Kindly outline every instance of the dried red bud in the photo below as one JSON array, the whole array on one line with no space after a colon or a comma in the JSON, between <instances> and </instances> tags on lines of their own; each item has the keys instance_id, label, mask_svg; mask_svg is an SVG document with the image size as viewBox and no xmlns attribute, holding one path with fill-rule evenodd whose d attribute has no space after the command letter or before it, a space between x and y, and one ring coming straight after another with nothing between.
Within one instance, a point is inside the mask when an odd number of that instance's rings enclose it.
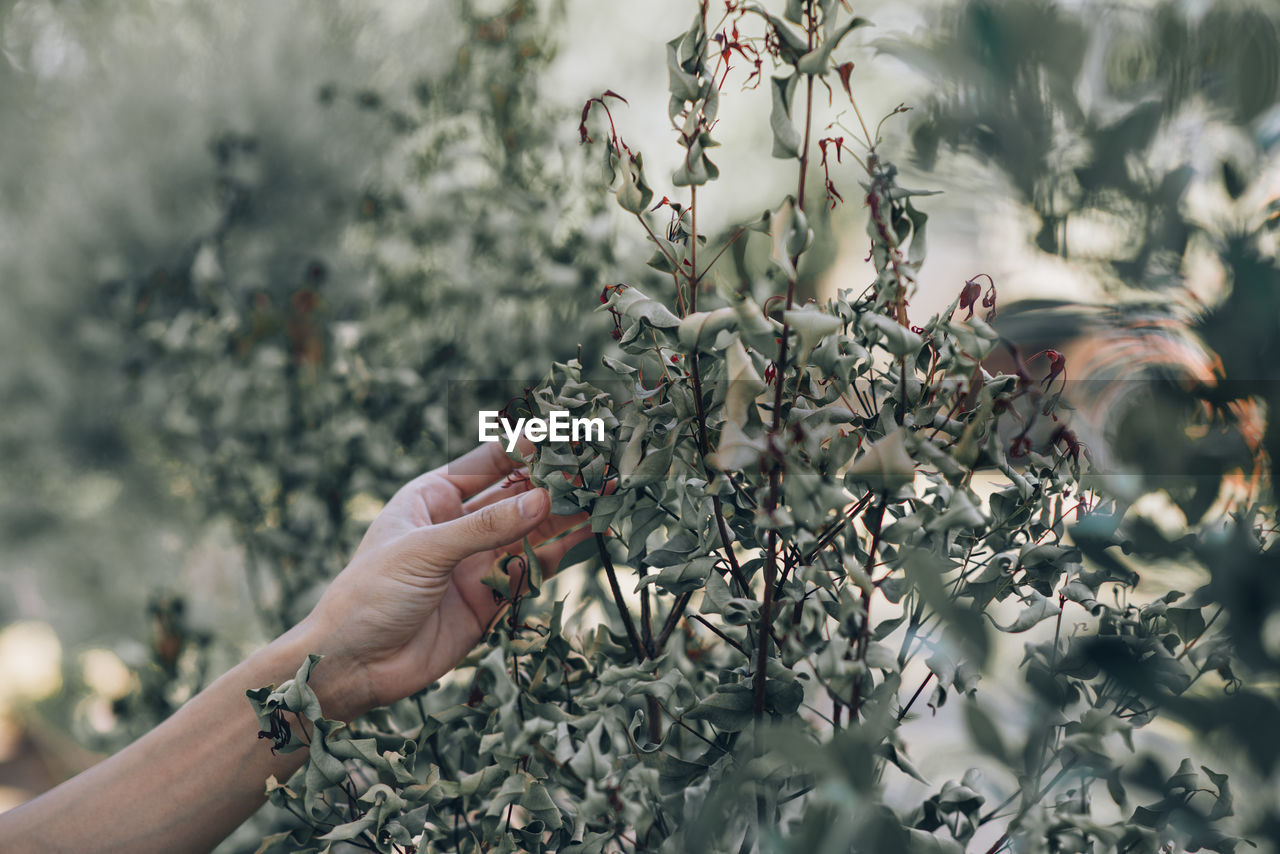
<instances>
[{"instance_id":1,"label":"dried red bud","mask_svg":"<svg viewBox=\"0 0 1280 854\"><path fill-rule=\"evenodd\" d=\"M982 292L981 287L973 280L968 280L962 289L959 304L959 308L968 310L965 320L971 319L974 314L976 303Z\"/></svg>"}]
</instances>

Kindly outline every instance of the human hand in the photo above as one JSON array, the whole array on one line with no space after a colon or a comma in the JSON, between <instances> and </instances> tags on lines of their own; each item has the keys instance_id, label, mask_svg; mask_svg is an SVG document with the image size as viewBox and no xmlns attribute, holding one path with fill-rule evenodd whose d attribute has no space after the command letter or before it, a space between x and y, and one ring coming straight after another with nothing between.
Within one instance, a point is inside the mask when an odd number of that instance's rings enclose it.
<instances>
[{"instance_id":1,"label":"human hand","mask_svg":"<svg viewBox=\"0 0 1280 854\"><path fill-rule=\"evenodd\" d=\"M523 537L529 537L541 566L552 572L567 550L591 535L588 526L548 543L548 540L587 520L586 513L571 517L549 517L550 499L545 490L532 488L527 479L501 480L517 468L496 443L482 445L450 464L416 478L397 492L371 525L347 567L337 577L300 627L312 649L326 656L325 670L347 672L337 715L350 718L423 689L453 668L475 645L504 606L481 580L503 555L521 553ZM527 578L512 577L512 590L524 588Z\"/></svg>"}]
</instances>

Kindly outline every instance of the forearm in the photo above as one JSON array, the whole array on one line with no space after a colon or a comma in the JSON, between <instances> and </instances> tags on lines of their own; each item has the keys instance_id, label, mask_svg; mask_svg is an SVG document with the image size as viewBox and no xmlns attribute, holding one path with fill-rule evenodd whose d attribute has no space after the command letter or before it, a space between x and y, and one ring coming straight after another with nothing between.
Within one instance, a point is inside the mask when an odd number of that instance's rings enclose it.
<instances>
[{"instance_id":1,"label":"forearm","mask_svg":"<svg viewBox=\"0 0 1280 854\"><path fill-rule=\"evenodd\" d=\"M300 626L230 670L151 732L117 754L36 799L0 817L0 849L9 852L73 852L77 854L209 851L264 802L264 782L271 774L283 781L304 761L305 750L273 756L269 743L258 739L259 724L246 697L246 690L291 679L314 641ZM346 699L356 694L342 683L345 670L329 660L318 665L312 681L329 718L352 716L357 710L346 706Z\"/></svg>"}]
</instances>

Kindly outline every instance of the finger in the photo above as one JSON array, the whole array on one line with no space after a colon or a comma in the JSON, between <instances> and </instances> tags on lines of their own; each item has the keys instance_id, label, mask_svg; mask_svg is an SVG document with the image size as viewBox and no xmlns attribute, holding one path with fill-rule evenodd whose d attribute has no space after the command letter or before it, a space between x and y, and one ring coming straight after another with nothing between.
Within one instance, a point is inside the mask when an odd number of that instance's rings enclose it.
<instances>
[{"instance_id":1,"label":"finger","mask_svg":"<svg viewBox=\"0 0 1280 854\"><path fill-rule=\"evenodd\" d=\"M538 561L543 579L553 576L558 570L560 561L569 550L584 540L592 537L593 533L588 525L567 534L561 538L533 550ZM519 559L505 563L505 570L511 574L509 580L512 592L523 594L529 591L528 576L522 551L517 549L514 553ZM482 585L484 577L493 570L493 564L476 563L466 565L462 576L457 579L463 587L470 585ZM487 595L482 598L481 614L487 618L502 606L494 601L491 608L492 597Z\"/></svg>"},{"instance_id":2,"label":"finger","mask_svg":"<svg viewBox=\"0 0 1280 854\"><path fill-rule=\"evenodd\" d=\"M462 505L463 514L472 513L481 508L529 490L534 487L527 476L527 469L518 468L513 471L514 478L505 478L500 482L489 487L482 492L476 495Z\"/></svg>"},{"instance_id":3,"label":"finger","mask_svg":"<svg viewBox=\"0 0 1280 854\"><path fill-rule=\"evenodd\" d=\"M550 497L545 490L535 489L487 506L473 513L405 535L406 544L426 566L450 572L457 563L471 555L498 549L521 540L537 528L546 518L550 510Z\"/></svg>"},{"instance_id":4,"label":"finger","mask_svg":"<svg viewBox=\"0 0 1280 854\"><path fill-rule=\"evenodd\" d=\"M571 516L562 516L550 515L532 531L527 536L530 542L536 546L540 546L550 540L561 535L570 530L589 521L590 517L589 513L584 512ZM513 554L523 551L523 542L514 542L503 550Z\"/></svg>"},{"instance_id":5,"label":"finger","mask_svg":"<svg viewBox=\"0 0 1280 854\"><path fill-rule=\"evenodd\" d=\"M468 513L509 496L532 488L527 467L518 465L509 473L518 476L513 479L505 479L501 482L490 486L464 503L463 512ZM612 494L617 488L617 479L611 479L605 483L602 495ZM582 485L582 476L561 472L560 475L567 480L571 478L574 485ZM521 450L523 454L527 449L522 445ZM531 444L527 447L532 448Z\"/></svg>"},{"instance_id":6,"label":"finger","mask_svg":"<svg viewBox=\"0 0 1280 854\"><path fill-rule=\"evenodd\" d=\"M464 499L479 493L499 478L508 474L521 465L518 461L512 459L505 453L503 444L499 442L482 444L451 462L437 469L433 473L453 485ZM533 445L526 437L521 436L517 443L517 449L522 457L531 452Z\"/></svg>"}]
</instances>

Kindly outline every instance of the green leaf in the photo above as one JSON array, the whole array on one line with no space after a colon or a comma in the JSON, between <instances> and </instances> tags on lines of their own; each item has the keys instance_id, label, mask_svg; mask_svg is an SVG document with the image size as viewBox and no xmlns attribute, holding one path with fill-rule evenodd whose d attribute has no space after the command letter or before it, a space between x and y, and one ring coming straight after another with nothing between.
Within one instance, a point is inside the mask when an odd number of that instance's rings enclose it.
<instances>
[{"instance_id":1,"label":"green leaf","mask_svg":"<svg viewBox=\"0 0 1280 854\"><path fill-rule=\"evenodd\" d=\"M339 825L327 833L315 838L325 841L348 841L359 837L375 825L374 817L364 816L354 821Z\"/></svg>"},{"instance_id":2,"label":"green leaf","mask_svg":"<svg viewBox=\"0 0 1280 854\"><path fill-rule=\"evenodd\" d=\"M1168 608L1165 615L1176 633L1183 642L1187 643L1197 637L1205 630L1206 624L1200 608Z\"/></svg>"},{"instance_id":3,"label":"green leaf","mask_svg":"<svg viewBox=\"0 0 1280 854\"><path fill-rule=\"evenodd\" d=\"M679 326L680 320L662 303L648 297L641 291L633 286L625 286L613 290L608 301L596 310L606 310L611 308L628 318L641 321L658 328L674 328Z\"/></svg>"},{"instance_id":4,"label":"green leaf","mask_svg":"<svg viewBox=\"0 0 1280 854\"><path fill-rule=\"evenodd\" d=\"M1229 785L1228 775L1217 773L1202 764L1201 769L1210 779L1217 790L1217 798L1206 820L1212 822L1233 815L1233 797Z\"/></svg>"},{"instance_id":5,"label":"green leaf","mask_svg":"<svg viewBox=\"0 0 1280 854\"><path fill-rule=\"evenodd\" d=\"M744 7L745 11L751 12L759 15L766 20L768 26L772 27L778 40L779 50L779 57L784 63L793 64L808 50L807 38L780 18L770 13L758 3L752 3Z\"/></svg>"},{"instance_id":6,"label":"green leaf","mask_svg":"<svg viewBox=\"0 0 1280 854\"><path fill-rule=\"evenodd\" d=\"M997 726L991 718L976 701L971 700L963 704L966 724L970 734L978 748L993 757L1004 763L1010 762L1009 752Z\"/></svg>"},{"instance_id":7,"label":"green leaf","mask_svg":"<svg viewBox=\"0 0 1280 854\"><path fill-rule=\"evenodd\" d=\"M673 430L668 435L664 445L651 446L629 477L625 478L623 485L630 489L634 489L657 483L667 478L672 464L674 451L678 434Z\"/></svg>"},{"instance_id":8,"label":"green leaf","mask_svg":"<svg viewBox=\"0 0 1280 854\"><path fill-rule=\"evenodd\" d=\"M903 358L914 355L924 344L922 337L891 318L880 314L869 313L861 315L860 322L867 333L883 339L884 346L894 357Z\"/></svg>"},{"instance_id":9,"label":"green leaf","mask_svg":"<svg viewBox=\"0 0 1280 854\"><path fill-rule=\"evenodd\" d=\"M905 205L906 214L912 225L912 236L907 255L907 262L918 265L924 261L926 249L926 226L929 215L914 207L908 199Z\"/></svg>"},{"instance_id":10,"label":"green leaf","mask_svg":"<svg viewBox=\"0 0 1280 854\"><path fill-rule=\"evenodd\" d=\"M797 70L804 74L818 75L827 72L831 54L847 34L855 29L869 24L869 20L859 17L854 17L833 32L826 35L819 46L803 55L796 63Z\"/></svg>"},{"instance_id":11,"label":"green leaf","mask_svg":"<svg viewBox=\"0 0 1280 854\"><path fill-rule=\"evenodd\" d=\"M1046 619L1053 617L1060 613L1060 608L1054 603L1052 599L1034 590L1029 590L1027 597L1028 603L1009 626L1002 626L992 618L992 622L1002 631L1010 633L1017 633L1025 631Z\"/></svg>"},{"instance_id":12,"label":"green leaf","mask_svg":"<svg viewBox=\"0 0 1280 854\"><path fill-rule=\"evenodd\" d=\"M706 720L718 729L727 732L741 731L751 724L753 717L752 709L753 695L749 685L738 684L721 687L698 703L694 708L685 713L685 718L692 720Z\"/></svg>"},{"instance_id":13,"label":"green leaf","mask_svg":"<svg viewBox=\"0 0 1280 854\"><path fill-rule=\"evenodd\" d=\"M568 569L586 561L598 558L598 549L594 538L587 538L569 549L561 558L556 569L557 573Z\"/></svg>"},{"instance_id":14,"label":"green leaf","mask_svg":"<svg viewBox=\"0 0 1280 854\"><path fill-rule=\"evenodd\" d=\"M684 69L680 60L679 51L684 35L671 40L667 44L667 62L669 82L669 91L673 103L696 101L699 97L701 88L698 83L696 75L690 73ZM679 113L679 107L674 112Z\"/></svg>"},{"instance_id":15,"label":"green leaf","mask_svg":"<svg viewBox=\"0 0 1280 854\"><path fill-rule=\"evenodd\" d=\"M772 77L771 94L772 102L770 118L770 124L773 136L772 156L780 159L799 158L801 151L802 139L791 118L791 105L798 78L798 74L785 77Z\"/></svg>"},{"instance_id":16,"label":"green leaf","mask_svg":"<svg viewBox=\"0 0 1280 854\"><path fill-rule=\"evenodd\" d=\"M797 363L804 363L815 345L823 338L840 330L844 324L841 318L826 313L814 306L805 307L784 312L784 320L790 329L799 336L799 345L796 352Z\"/></svg>"},{"instance_id":17,"label":"green leaf","mask_svg":"<svg viewBox=\"0 0 1280 854\"><path fill-rule=\"evenodd\" d=\"M530 596L536 597L540 594L539 586L542 582L544 574L541 564L536 555L527 535L523 540L523 555L525 560L526 576L525 582L528 586Z\"/></svg>"},{"instance_id":18,"label":"green leaf","mask_svg":"<svg viewBox=\"0 0 1280 854\"><path fill-rule=\"evenodd\" d=\"M891 492L912 482L915 476L915 462L907 452L904 432L900 427L887 436L869 445L847 470L846 477L853 481L867 484L873 490Z\"/></svg>"},{"instance_id":19,"label":"green leaf","mask_svg":"<svg viewBox=\"0 0 1280 854\"><path fill-rule=\"evenodd\" d=\"M644 179L641 156L636 154L622 163L619 171L620 177L619 186L616 192L617 201L623 209L637 215L643 213L652 199L653 192Z\"/></svg>"},{"instance_id":20,"label":"green leaf","mask_svg":"<svg viewBox=\"0 0 1280 854\"><path fill-rule=\"evenodd\" d=\"M725 306L711 311L697 312L686 316L681 322L678 329L678 337L681 347L691 352L698 349L710 350L718 338L719 332L737 327L737 311L732 307Z\"/></svg>"}]
</instances>

